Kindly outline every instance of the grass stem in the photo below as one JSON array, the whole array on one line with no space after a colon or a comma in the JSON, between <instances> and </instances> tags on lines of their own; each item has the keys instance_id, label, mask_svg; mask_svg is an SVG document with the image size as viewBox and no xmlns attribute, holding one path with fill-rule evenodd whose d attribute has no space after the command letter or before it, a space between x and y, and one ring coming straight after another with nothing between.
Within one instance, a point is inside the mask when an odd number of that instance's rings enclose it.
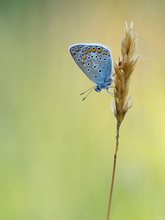
<instances>
[{"instance_id":1,"label":"grass stem","mask_svg":"<svg viewBox=\"0 0 165 220\"><path fill-rule=\"evenodd\" d=\"M119 144L119 135L120 127L121 123L119 122L117 122L116 131L116 144L114 156L113 167L111 182L110 190L109 199L108 203L107 216L106 220L110 220L110 214L112 201L112 197L114 186L115 177L116 169L117 155Z\"/></svg>"}]
</instances>

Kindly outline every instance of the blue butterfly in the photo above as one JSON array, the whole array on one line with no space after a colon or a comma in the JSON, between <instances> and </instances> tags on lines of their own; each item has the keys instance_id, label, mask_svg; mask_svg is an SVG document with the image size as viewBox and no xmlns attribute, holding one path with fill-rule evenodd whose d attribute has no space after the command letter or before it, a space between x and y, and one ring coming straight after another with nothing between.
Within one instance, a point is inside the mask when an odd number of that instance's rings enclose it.
<instances>
[{"instance_id":1,"label":"blue butterfly","mask_svg":"<svg viewBox=\"0 0 165 220\"><path fill-rule=\"evenodd\" d=\"M96 86L89 89L81 94L81 95L89 91L87 95L83 100L88 96L93 89L97 92L101 92L102 89L106 89L109 94L109 88L113 81L112 74L112 57L111 53L108 48L100 44L88 44L82 43L84 44L77 44L70 46L69 50L73 58L82 71L83 71L88 78L96 84Z\"/></svg>"}]
</instances>

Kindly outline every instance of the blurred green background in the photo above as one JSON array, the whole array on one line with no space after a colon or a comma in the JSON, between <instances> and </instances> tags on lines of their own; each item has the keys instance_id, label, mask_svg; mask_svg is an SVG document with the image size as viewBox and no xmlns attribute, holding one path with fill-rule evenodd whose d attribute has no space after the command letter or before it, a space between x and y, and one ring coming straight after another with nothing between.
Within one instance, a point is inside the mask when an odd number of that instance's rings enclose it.
<instances>
[{"instance_id":1,"label":"blurred green background","mask_svg":"<svg viewBox=\"0 0 165 220\"><path fill-rule=\"evenodd\" d=\"M165 202L165 140L164 136L165 126L164 110L165 106L165 71L165 51L164 40L165 36L164 21L165 4L163 0L154 1L142 0L137 1L107 0L100 1L96 0L86 1L26 0L0 1L0 220L105 220L106 214L115 142L115 120L110 107L113 98L105 92L99 94L94 92L85 102L81 102L80 93L93 85L75 64L68 51L68 47L72 44L80 42L98 42L107 45L111 48L114 59L118 59L120 52L120 42L124 27L126 21L133 21L138 35L138 44L137 53L141 56L132 78L130 92L133 102L133 106L127 115L121 129L121 133L115 190L113 196L112 219L117 220L125 219L130 220L165 220L164 206Z\"/></svg>"}]
</instances>

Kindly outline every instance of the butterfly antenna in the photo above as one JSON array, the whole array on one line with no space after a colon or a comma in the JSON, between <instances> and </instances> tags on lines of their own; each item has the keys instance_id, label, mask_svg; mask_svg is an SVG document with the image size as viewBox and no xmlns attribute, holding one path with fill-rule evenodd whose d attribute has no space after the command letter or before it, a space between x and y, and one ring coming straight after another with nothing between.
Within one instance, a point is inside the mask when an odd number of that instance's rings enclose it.
<instances>
[{"instance_id":1,"label":"butterfly antenna","mask_svg":"<svg viewBox=\"0 0 165 220\"><path fill-rule=\"evenodd\" d=\"M83 95L83 94L87 93L87 95L81 100L84 101L89 95L92 92L95 87L92 87L87 90L79 95ZM89 92L88 91L89 91ZM88 93L87 92L88 92Z\"/></svg>"},{"instance_id":2,"label":"butterfly antenna","mask_svg":"<svg viewBox=\"0 0 165 220\"><path fill-rule=\"evenodd\" d=\"M94 88L96 87L92 87L88 89L80 94L81 95L85 94L85 93Z\"/></svg>"}]
</instances>

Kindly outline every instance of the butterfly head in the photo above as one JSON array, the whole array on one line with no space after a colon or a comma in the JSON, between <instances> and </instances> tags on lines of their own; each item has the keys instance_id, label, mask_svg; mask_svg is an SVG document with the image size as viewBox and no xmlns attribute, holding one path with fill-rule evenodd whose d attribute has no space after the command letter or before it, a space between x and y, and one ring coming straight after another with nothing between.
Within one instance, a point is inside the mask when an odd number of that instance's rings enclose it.
<instances>
[{"instance_id":1,"label":"butterfly head","mask_svg":"<svg viewBox=\"0 0 165 220\"><path fill-rule=\"evenodd\" d=\"M95 91L97 92L101 92L102 88L102 86L98 85L95 87Z\"/></svg>"}]
</instances>

